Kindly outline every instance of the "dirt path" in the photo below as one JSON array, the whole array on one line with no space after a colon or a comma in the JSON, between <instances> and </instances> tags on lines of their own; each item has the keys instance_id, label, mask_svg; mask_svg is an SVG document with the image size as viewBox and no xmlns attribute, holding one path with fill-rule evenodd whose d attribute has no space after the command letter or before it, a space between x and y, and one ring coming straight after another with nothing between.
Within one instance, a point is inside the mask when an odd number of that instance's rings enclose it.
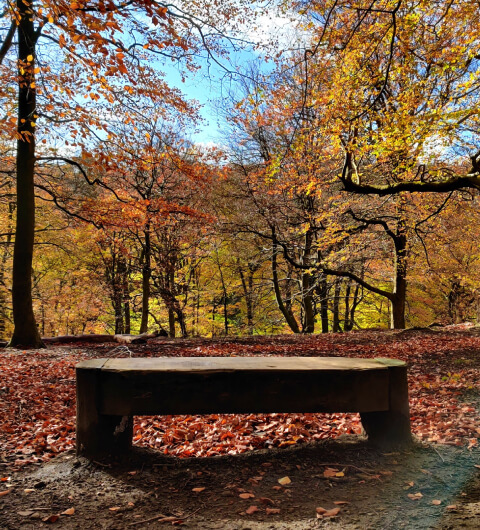
<instances>
[{"instance_id":1,"label":"dirt path","mask_svg":"<svg viewBox=\"0 0 480 530\"><path fill-rule=\"evenodd\" d=\"M150 450L136 449L129 461L113 463L91 463L66 453L46 464L16 474L10 482L10 492L0 500L0 529L35 529L51 524L61 529L85 529L162 528L173 524L189 528L220 529L251 529L368 528L417 529L478 528L480 512L480 468L480 451L443 446L431 447L418 444L407 452L380 453L358 437L348 436L336 441L278 450L252 452L234 456L188 459L166 457ZM339 515L317 519L316 509L320 507L329 510L339 508ZM73 507L74 515L57 515ZM286 477L292 482L282 486L278 481Z\"/></svg>"}]
</instances>

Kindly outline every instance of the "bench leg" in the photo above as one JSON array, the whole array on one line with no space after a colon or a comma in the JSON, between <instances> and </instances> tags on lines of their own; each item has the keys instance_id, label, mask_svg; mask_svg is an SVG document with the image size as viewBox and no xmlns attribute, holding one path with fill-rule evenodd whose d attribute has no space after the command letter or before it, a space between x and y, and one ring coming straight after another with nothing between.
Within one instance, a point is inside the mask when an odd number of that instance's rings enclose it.
<instances>
[{"instance_id":1,"label":"bench leg","mask_svg":"<svg viewBox=\"0 0 480 530\"><path fill-rule=\"evenodd\" d=\"M99 380L100 370L84 369L76 369L77 397L76 449L77 455L93 459L108 455L126 453L131 449L133 433L133 416L119 416L103 415L99 413L100 393L99 395L100 384Z\"/></svg>"},{"instance_id":2,"label":"bench leg","mask_svg":"<svg viewBox=\"0 0 480 530\"><path fill-rule=\"evenodd\" d=\"M407 446L412 443L412 439L409 410L407 375L407 370L406 366L389 366L389 399L390 411L360 413L363 427L368 437L369 441L376 445L386 447L398 447Z\"/></svg>"}]
</instances>

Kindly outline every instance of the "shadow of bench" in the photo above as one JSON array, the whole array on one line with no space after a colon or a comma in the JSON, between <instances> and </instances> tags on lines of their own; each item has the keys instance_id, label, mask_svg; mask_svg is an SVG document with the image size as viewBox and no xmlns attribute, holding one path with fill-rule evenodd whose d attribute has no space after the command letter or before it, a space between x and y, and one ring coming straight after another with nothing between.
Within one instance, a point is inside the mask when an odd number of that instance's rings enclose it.
<instances>
[{"instance_id":1,"label":"shadow of bench","mask_svg":"<svg viewBox=\"0 0 480 530\"><path fill-rule=\"evenodd\" d=\"M77 454L93 459L110 454L124 454L131 448L133 432L133 415L211 414L218 413L288 413L359 412L364 429L371 443L382 446L406 446L412 442L410 425L406 363L392 359L367 359L324 357L201 357L165 358L147 358L97 359L82 362L76 366L77 392Z\"/></svg>"}]
</instances>

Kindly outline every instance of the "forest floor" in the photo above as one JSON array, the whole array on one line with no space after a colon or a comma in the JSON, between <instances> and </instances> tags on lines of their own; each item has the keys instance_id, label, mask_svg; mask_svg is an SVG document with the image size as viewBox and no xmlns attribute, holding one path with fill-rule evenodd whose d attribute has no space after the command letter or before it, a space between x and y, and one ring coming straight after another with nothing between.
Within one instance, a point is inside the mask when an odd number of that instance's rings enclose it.
<instances>
[{"instance_id":1,"label":"forest floor","mask_svg":"<svg viewBox=\"0 0 480 530\"><path fill-rule=\"evenodd\" d=\"M182 527L213 529L382 529L389 528L436 529L479 528L480 512L480 329L468 326L454 326L433 330L381 331L369 330L336 335L288 336L220 339L154 339L143 345L93 344L56 345L44 350L0 350L0 529L36 529L52 525L67 529L105 529ZM91 462L74 455L75 395L74 365L80 360L98 357L149 356L228 356L233 355L391 357L408 361L412 428L417 441L409 450L385 452L371 447L362 436L358 415L338 414L295 414L138 417L134 432L135 448L127 460Z\"/></svg>"}]
</instances>

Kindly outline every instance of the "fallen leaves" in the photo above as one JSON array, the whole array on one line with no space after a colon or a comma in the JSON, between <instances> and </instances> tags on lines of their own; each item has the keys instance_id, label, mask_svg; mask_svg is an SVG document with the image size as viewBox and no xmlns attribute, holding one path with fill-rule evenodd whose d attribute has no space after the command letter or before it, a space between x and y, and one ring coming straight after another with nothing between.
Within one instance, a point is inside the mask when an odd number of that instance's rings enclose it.
<instances>
[{"instance_id":1,"label":"fallen leaves","mask_svg":"<svg viewBox=\"0 0 480 530\"><path fill-rule=\"evenodd\" d=\"M340 508L337 507L332 509L328 510L322 507L318 507L317 506L316 511L317 518L321 518L336 517L340 512Z\"/></svg>"},{"instance_id":2,"label":"fallen leaves","mask_svg":"<svg viewBox=\"0 0 480 530\"><path fill-rule=\"evenodd\" d=\"M2 497L10 493L11 490L4 490L6 491L1 491L0 493L0 497Z\"/></svg>"},{"instance_id":3,"label":"fallen leaves","mask_svg":"<svg viewBox=\"0 0 480 530\"><path fill-rule=\"evenodd\" d=\"M180 349L177 343L168 350L168 343L162 343L163 354L180 356L269 355L343 355L367 358L383 356L388 341L388 356L409 362L409 388L411 407L412 428L415 435L428 442L467 446L473 449L478 446L480 416L473 405L459 398L466 390L478 387L478 370L465 363L454 366L454 352L462 351L465 356L480 349L480 336L450 332L441 336L396 334L387 336L377 332L364 331L357 335L297 337L259 337L248 341L208 342L199 350L197 343L185 341ZM72 448L75 442L75 388L74 367L77 362L95 356L95 349L83 350L79 343L75 349L58 346L29 353L12 350L2 352L2 372L0 376L0 451L15 457L11 460L14 468L30 463L45 462L57 454ZM315 441L362 431L358 414L253 414L158 416L137 418L135 429L136 444L155 448L168 455L184 457L198 457L241 453L246 451ZM335 473L325 470L327 478L342 478L340 467ZM157 352L139 348L135 355L157 355ZM104 350L98 350L98 357L104 356ZM433 354L436 362L429 361Z\"/></svg>"},{"instance_id":4,"label":"fallen leaves","mask_svg":"<svg viewBox=\"0 0 480 530\"><path fill-rule=\"evenodd\" d=\"M278 479L278 483L282 485L283 486L287 485L291 483L291 479L288 476Z\"/></svg>"},{"instance_id":5,"label":"fallen leaves","mask_svg":"<svg viewBox=\"0 0 480 530\"><path fill-rule=\"evenodd\" d=\"M421 492L418 492L414 494L408 494L408 496L410 499L415 501L420 499L424 496L423 495Z\"/></svg>"},{"instance_id":6,"label":"fallen leaves","mask_svg":"<svg viewBox=\"0 0 480 530\"><path fill-rule=\"evenodd\" d=\"M256 496L252 493L241 493L240 492L239 497L243 499L248 499L253 498Z\"/></svg>"}]
</instances>

